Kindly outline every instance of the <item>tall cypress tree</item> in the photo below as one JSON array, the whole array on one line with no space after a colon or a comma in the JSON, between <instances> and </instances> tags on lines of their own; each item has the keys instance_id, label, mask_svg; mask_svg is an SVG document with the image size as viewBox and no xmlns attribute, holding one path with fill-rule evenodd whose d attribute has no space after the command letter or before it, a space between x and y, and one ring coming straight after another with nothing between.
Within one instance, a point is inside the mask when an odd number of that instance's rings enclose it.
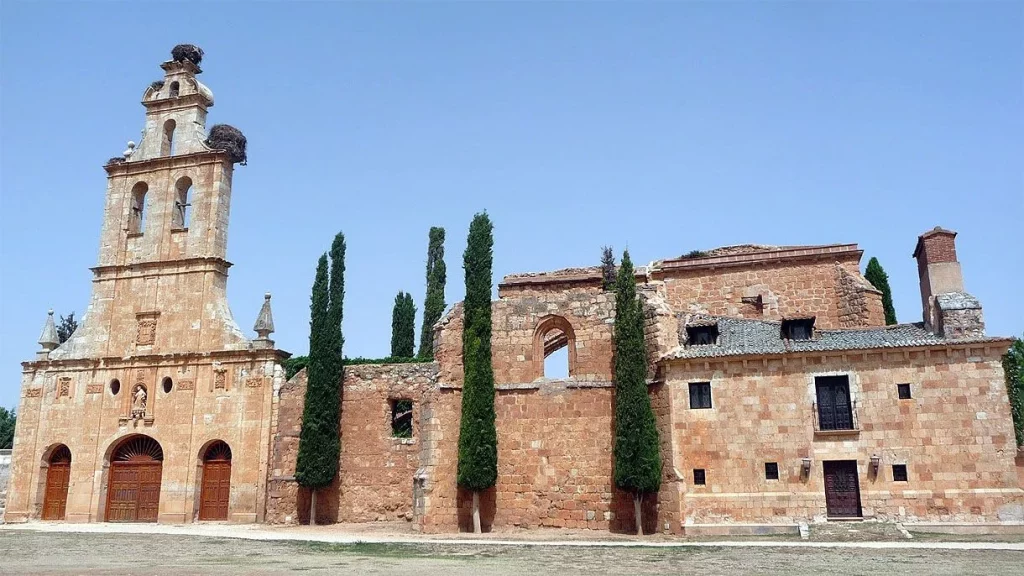
<instances>
[{"instance_id":1,"label":"tall cypress tree","mask_svg":"<svg viewBox=\"0 0 1024 576\"><path fill-rule=\"evenodd\" d=\"M410 358L414 356L415 336L415 307L410 294L400 291L396 296L393 309L392 324L391 356L397 358Z\"/></svg>"},{"instance_id":2,"label":"tall cypress tree","mask_svg":"<svg viewBox=\"0 0 1024 576\"><path fill-rule=\"evenodd\" d=\"M494 401L495 394L491 350L491 310L493 227L486 213L475 214L471 223L464 258L466 293L464 305L463 356L464 377L458 451L457 484L473 493L473 516L474 532L481 533L479 493L493 486L497 478L497 441Z\"/></svg>"},{"instance_id":3,"label":"tall cypress tree","mask_svg":"<svg viewBox=\"0 0 1024 576\"><path fill-rule=\"evenodd\" d=\"M1004 369L1008 394L1010 401L1012 418L1018 447L1024 450L1024 340L1015 338L1007 353L1003 356L1002 363Z\"/></svg>"},{"instance_id":4,"label":"tall cypress tree","mask_svg":"<svg viewBox=\"0 0 1024 576\"><path fill-rule=\"evenodd\" d=\"M328 258L326 253L319 258L311 299L310 345L307 369L307 384L296 472L296 479L300 485L310 489L310 523L316 525L316 500L318 490L330 484L337 472L340 452L340 417L341 387L343 375L342 354L343 340L341 325L343 316L345 239L342 233L338 233L332 243L330 254L330 273L328 277Z\"/></svg>"},{"instance_id":5,"label":"tall cypress tree","mask_svg":"<svg viewBox=\"0 0 1024 576\"><path fill-rule=\"evenodd\" d=\"M603 246L602 251L601 271L602 273L602 290L609 291L614 289L616 281L616 267L612 248L608 246Z\"/></svg>"},{"instance_id":6,"label":"tall cypress tree","mask_svg":"<svg viewBox=\"0 0 1024 576\"><path fill-rule=\"evenodd\" d=\"M876 258L872 257L869 261L864 276L875 288L882 292L882 301L886 325L892 325L897 323L896 313L894 307L892 299L891 289L889 285L888 276Z\"/></svg>"},{"instance_id":7,"label":"tall cypress tree","mask_svg":"<svg viewBox=\"0 0 1024 576\"><path fill-rule=\"evenodd\" d=\"M444 251L445 229L440 227L431 227L429 237L426 278L427 288L424 302L423 319L418 356L421 360L433 360L433 326L440 320L445 308L444 293L446 281L446 266L444 260Z\"/></svg>"},{"instance_id":8,"label":"tall cypress tree","mask_svg":"<svg viewBox=\"0 0 1024 576\"><path fill-rule=\"evenodd\" d=\"M642 303L636 297L636 284L633 267L627 250L623 255L616 280L616 313L614 327L614 345L615 411L614 480L617 487L633 494L635 519L637 534L642 536L642 501L644 494L655 492L660 488L661 465L658 430L648 394L646 379L647 372Z\"/></svg>"}]
</instances>

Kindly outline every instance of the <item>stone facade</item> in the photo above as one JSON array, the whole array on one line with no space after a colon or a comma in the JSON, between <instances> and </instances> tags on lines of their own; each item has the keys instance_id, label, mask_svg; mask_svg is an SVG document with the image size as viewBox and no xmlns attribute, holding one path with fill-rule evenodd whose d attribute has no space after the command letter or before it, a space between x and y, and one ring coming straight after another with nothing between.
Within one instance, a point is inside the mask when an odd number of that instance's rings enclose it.
<instances>
[{"instance_id":1,"label":"stone facade","mask_svg":"<svg viewBox=\"0 0 1024 576\"><path fill-rule=\"evenodd\" d=\"M689 525L712 523L791 523L840 516L910 520L982 522L1024 520L1024 456L1017 455L1000 357L1011 341L985 335L981 304L964 290L952 232L938 228L919 236L916 250L925 322L885 327L880 294L860 274L861 251L854 243L819 246L732 246L660 261L637 269L635 277L644 307L650 400L656 417L664 468L661 490L644 498L645 531L685 532ZM59 346L51 312L35 359L24 363L6 520L53 519L308 523L311 495L294 481L306 386L304 370L286 383L280 363L288 354L274 348L269 294L257 316L254 340L243 335L228 309L226 246L234 155L209 147L203 135L213 93L197 80L197 62L164 62L165 80L145 90L146 124L143 141L110 162L100 250L89 309L73 337ZM505 276L492 305L492 345L498 442L498 483L483 494L483 525L488 529L554 527L633 531L632 501L613 486L615 301L595 267ZM341 386L341 450L336 480L318 493L317 522L407 522L423 532L455 531L470 526L470 496L456 485L462 386L462 305L456 303L434 327L434 363L346 366ZM545 374L545 358L565 348L568 376Z\"/></svg>"},{"instance_id":2,"label":"stone facade","mask_svg":"<svg viewBox=\"0 0 1024 576\"><path fill-rule=\"evenodd\" d=\"M804 248L735 247L697 257L657 262L637 270L638 289L645 304L645 328L651 367L650 396L660 429L664 474L661 492L645 499L645 529L683 533L689 525L713 523L790 523L828 518L825 469L832 462L853 463L858 489L857 516L887 519L972 522L1016 520L1024 513L1024 498L1000 359L1009 340L985 337L975 324L967 330L930 332L921 325L884 326L880 295L859 273L860 252L854 244ZM632 530L631 500L613 487L614 393L612 378L614 295L601 290L600 272L595 268L507 276L499 285L499 299L493 303L493 351L499 455L498 484L482 496L484 527L563 527L605 530ZM342 442L356 442L360 461L342 455L340 484L356 480L358 497L325 514L327 520L390 519L387 503L404 492L404 506L412 506L414 527L430 533L470 527L469 495L455 486L461 393L461 305L457 305L435 326L435 362L422 368L436 377L416 389L419 468L397 463L381 432L390 389L408 379L396 371L403 366L360 367L345 377ZM848 378L854 428L841 430L822 429L815 396L817 377L840 376ZM544 378L543 358L560 347L569 347L569 378ZM810 318L814 331L806 340L791 340L782 332L785 321ZM712 403L707 409L690 409L690 383L709 383ZM701 346L687 341L687 328L714 326L719 335L713 345ZM973 297L945 292L931 296L934 301L976 302ZM907 480L895 479L893 466L906 466ZM367 462L383 471L375 476L363 475ZM778 479L767 479L766 463L776 466ZM358 501L377 504L368 514L360 511ZM908 385L909 399L899 398L899 385ZM704 484L695 483L694 469L703 470ZM301 503L288 511L292 519L301 514ZM346 503L345 487L335 500Z\"/></svg>"},{"instance_id":3,"label":"stone facade","mask_svg":"<svg viewBox=\"0 0 1024 576\"><path fill-rule=\"evenodd\" d=\"M1000 357L1002 346L966 345L945 348L722 359L672 362L665 374L673 420L670 459L675 477L663 485L662 492L682 493L678 515L684 523L753 522L789 522L827 518L821 462L851 460L858 462L863 516L897 520L988 521L1018 519L1024 512L1024 503L1013 462L1015 445ZM816 430L814 408L816 375L849 375L857 429L844 432ZM689 382L710 382L713 401L711 409L689 409ZM893 481L892 464L907 465L908 481ZM765 480L765 462L779 465L779 480ZM706 486L693 485L692 469L706 470ZM896 388L901 382L911 385L911 399L899 399ZM802 471L803 458L812 459L809 474ZM872 468L872 456L880 457L878 470Z\"/></svg>"},{"instance_id":4,"label":"stone facade","mask_svg":"<svg viewBox=\"0 0 1024 576\"><path fill-rule=\"evenodd\" d=\"M51 458L67 449L71 454L65 504L56 514L67 521L102 521L108 517L112 463L135 456L117 452L134 438L147 437L159 445L159 490L153 518L161 522L190 522L200 514L205 450L218 441L228 444L231 459L225 521L252 522L263 520L274 390L284 382L279 362L285 356L265 337L248 340L237 326L226 302L228 220L233 164L224 151L210 149L204 142L206 111L213 103L212 93L195 78L200 68L191 62L166 61L163 87L148 87L142 97L147 116L142 142L105 166L108 178L99 253L88 310L74 334L58 347L50 317L40 341L43 347L34 361L24 362L7 518L9 522L39 518L50 494L47 488Z\"/></svg>"}]
</instances>

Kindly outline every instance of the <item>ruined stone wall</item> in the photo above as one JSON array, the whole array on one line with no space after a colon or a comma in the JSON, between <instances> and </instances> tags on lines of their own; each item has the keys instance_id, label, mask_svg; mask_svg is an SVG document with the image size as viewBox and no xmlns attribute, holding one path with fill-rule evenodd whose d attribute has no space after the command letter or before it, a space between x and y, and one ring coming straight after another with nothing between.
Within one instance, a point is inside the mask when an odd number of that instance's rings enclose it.
<instances>
[{"instance_id":1,"label":"ruined stone wall","mask_svg":"<svg viewBox=\"0 0 1024 576\"><path fill-rule=\"evenodd\" d=\"M318 522L359 522L413 519L413 481L421 459L424 406L436 391L437 364L432 363L417 364L357 365L346 366L342 393L341 450L338 475L333 483L318 494ZM272 442L267 521L272 523L308 522L308 492L297 487L294 478L306 384L306 374L303 370L281 389L278 404L277 426ZM413 400L413 436L409 438L392 438L391 417L391 400Z\"/></svg>"},{"instance_id":2,"label":"ruined stone wall","mask_svg":"<svg viewBox=\"0 0 1024 576\"><path fill-rule=\"evenodd\" d=\"M607 530L627 529L632 522L632 499L613 487L614 391L610 384L563 381L546 381L530 384L498 385L495 403L498 437L498 479L495 488L484 493L482 500L482 521L486 529L517 527L527 528L556 527ZM426 532L443 532L471 528L470 505L472 495L457 488L457 450L461 394L458 389L446 388L431 406L430 425L435 426L427 469L426 504L422 529Z\"/></svg>"},{"instance_id":3,"label":"ruined stone wall","mask_svg":"<svg viewBox=\"0 0 1024 576\"><path fill-rule=\"evenodd\" d=\"M822 356L672 363L667 374L674 419L672 465L680 471L682 492L680 514L685 522L790 522L826 517L822 461L857 460L864 516L892 519L943 521L1020 520L1024 510L1024 497L1014 465L1014 438L1000 360L1001 349L956 347L948 350L930 350L831 354ZM848 374L859 431L851 433L816 433L814 375ZM688 382L711 381L713 409L688 409ZM907 464L909 482L893 482L892 464ZM765 479L765 462L778 462L780 480ZM897 383L910 383L913 399L898 400ZM707 486L693 485L693 472L698 467L706 470ZM878 475L868 470L872 454L882 457ZM802 475L801 460L805 457L813 459L809 476Z\"/></svg>"},{"instance_id":4,"label":"ruined stone wall","mask_svg":"<svg viewBox=\"0 0 1024 576\"><path fill-rule=\"evenodd\" d=\"M864 301L858 305L846 302L851 294L850 288L841 286L836 267L841 267L849 275L860 279L858 251L815 260L754 262L722 268L702 267L666 269L654 277L664 281L666 300L675 311L686 313L700 313L745 318L774 320L798 316L815 316L818 328L837 328L854 326L884 326L879 297L868 291L859 290L851 293ZM754 303L760 295L761 305Z\"/></svg>"},{"instance_id":5,"label":"ruined stone wall","mask_svg":"<svg viewBox=\"0 0 1024 576\"><path fill-rule=\"evenodd\" d=\"M881 291L877 290L862 276L852 273L838 263L835 267L837 278L836 284L839 327L847 328L885 325Z\"/></svg>"}]
</instances>

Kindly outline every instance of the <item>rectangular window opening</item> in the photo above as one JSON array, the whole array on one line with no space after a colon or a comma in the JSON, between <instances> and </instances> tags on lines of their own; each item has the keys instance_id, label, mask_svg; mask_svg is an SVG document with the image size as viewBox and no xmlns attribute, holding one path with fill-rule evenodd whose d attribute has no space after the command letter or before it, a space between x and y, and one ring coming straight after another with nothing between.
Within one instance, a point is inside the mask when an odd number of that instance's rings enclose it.
<instances>
[{"instance_id":1,"label":"rectangular window opening","mask_svg":"<svg viewBox=\"0 0 1024 576\"><path fill-rule=\"evenodd\" d=\"M765 462L765 476L767 480L779 480L779 470L778 463L774 462Z\"/></svg>"},{"instance_id":2,"label":"rectangular window opening","mask_svg":"<svg viewBox=\"0 0 1024 576\"><path fill-rule=\"evenodd\" d=\"M846 430L855 430L853 415L853 404L851 400L848 376L824 376L815 378L816 396L816 404L818 420L818 430L823 431Z\"/></svg>"},{"instance_id":3,"label":"rectangular window opening","mask_svg":"<svg viewBox=\"0 0 1024 576\"><path fill-rule=\"evenodd\" d=\"M908 473L906 464L894 464L892 467L893 477L893 481L898 482L908 482Z\"/></svg>"},{"instance_id":4,"label":"rectangular window opening","mask_svg":"<svg viewBox=\"0 0 1024 576\"><path fill-rule=\"evenodd\" d=\"M698 382L689 384L690 409L708 409L712 408L711 389L711 382Z\"/></svg>"},{"instance_id":5,"label":"rectangular window opening","mask_svg":"<svg viewBox=\"0 0 1024 576\"><path fill-rule=\"evenodd\" d=\"M898 399L912 399L911 390L911 385L908 383L897 384L898 392Z\"/></svg>"},{"instance_id":6,"label":"rectangular window opening","mask_svg":"<svg viewBox=\"0 0 1024 576\"><path fill-rule=\"evenodd\" d=\"M705 469L693 469L693 477L694 485L706 485L706 478Z\"/></svg>"},{"instance_id":7,"label":"rectangular window opening","mask_svg":"<svg viewBox=\"0 0 1024 576\"><path fill-rule=\"evenodd\" d=\"M688 345L716 345L719 334L717 324L712 324L703 326L689 326L686 328L687 336Z\"/></svg>"},{"instance_id":8,"label":"rectangular window opening","mask_svg":"<svg viewBox=\"0 0 1024 576\"><path fill-rule=\"evenodd\" d=\"M396 399L391 401L391 419L392 437L399 438L413 438L413 433L412 423L413 419L413 401L406 399Z\"/></svg>"},{"instance_id":9,"label":"rectangular window opening","mask_svg":"<svg viewBox=\"0 0 1024 576\"><path fill-rule=\"evenodd\" d=\"M815 318L804 318L783 320L781 326L782 338L792 340L810 340L813 336L813 330Z\"/></svg>"}]
</instances>

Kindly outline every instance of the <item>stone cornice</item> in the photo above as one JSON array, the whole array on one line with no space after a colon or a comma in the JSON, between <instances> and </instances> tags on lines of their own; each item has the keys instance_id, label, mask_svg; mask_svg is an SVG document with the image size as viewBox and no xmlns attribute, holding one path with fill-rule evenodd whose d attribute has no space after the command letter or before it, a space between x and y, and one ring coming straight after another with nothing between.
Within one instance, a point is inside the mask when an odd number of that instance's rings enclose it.
<instances>
[{"instance_id":1,"label":"stone cornice","mask_svg":"<svg viewBox=\"0 0 1024 576\"><path fill-rule=\"evenodd\" d=\"M101 276L107 276L113 273L119 277L131 276L135 272L161 268L168 269L176 269L181 272L189 272L197 269L202 270L219 272L225 275L232 264L222 258L216 257L194 257L171 260L165 260L147 261L128 264L108 265L92 267L90 269L94 274L94 281L99 280Z\"/></svg>"},{"instance_id":2,"label":"stone cornice","mask_svg":"<svg viewBox=\"0 0 1024 576\"><path fill-rule=\"evenodd\" d=\"M114 369L144 366L177 365L185 364L200 365L223 361L231 361L238 362L273 359L279 361L289 358L291 353L278 349L245 348L237 350L224 350L204 352L181 352L161 354L144 354L122 357L110 356L91 358L75 358L56 360L36 360L22 362L23 371L27 372L31 371L63 369Z\"/></svg>"},{"instance_id":3,"label":"stone cornice","mask_svg":"<svg viewBox=\"0 0 1024 576\"><path fill-rule=\"evenodd\" d=\"M208 101L204 95L198 92L188 94L180 95L170 98L161 98L149 100L144 100L140 103L147 109L147 114L151 114L157 112L163 112L181 109L198 107L206 111L209 105Z\"/></svg>"},{"instance_id":4,"label":"stone cornice","mask_svg":"<svg viewBox=\"0 0 1024 576\"><path fill-rule=\"evenodd\" d=\"M143 160L130 161L108 164L104 166L109 178L120 176L132 176L151 172L155 170L187 168L210 164L224 163L231 165L230 160L227 152L222 150L212 150L171 156L164 156Z\"/></svg>"},{"instance_id":5,"label":"stone cornice","mask_svg":"<svg viewBox=\"0 0 1024 576\"><path fill-rule=\"evenodd\" d=\"M835 244L818 246L798 246L751 253L664 260L654 265L650 271L651 276L663 275L678 270L709 269L750 266L752 264L764 264L787 263L797 261L834 260L838 257L855 257L859 261L863 253L856 244Z\"/></svg>"}]
</instances>

